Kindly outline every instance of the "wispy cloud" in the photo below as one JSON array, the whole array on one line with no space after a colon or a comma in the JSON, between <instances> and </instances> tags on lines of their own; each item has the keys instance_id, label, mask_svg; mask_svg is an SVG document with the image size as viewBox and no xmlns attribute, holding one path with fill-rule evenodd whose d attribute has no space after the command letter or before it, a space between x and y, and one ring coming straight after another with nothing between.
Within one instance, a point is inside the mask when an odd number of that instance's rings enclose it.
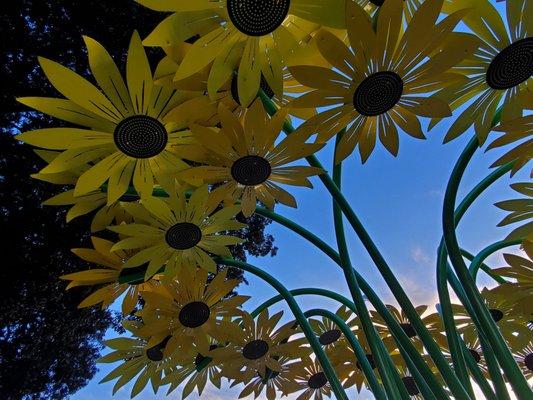
<instances>
[{"instance_id":1,"label":"wispy cloud","mask_svg":"<svg viewBox=\"0 0 533 400\"><path fill-rule=\"evenodd\" d=\"M423 247L419 245L414 245L410 250L410 255L412 260L418 264L423 266L427 266L434 265L434 258L428 254L428 253Z\"/></svg>"}]
</instances>

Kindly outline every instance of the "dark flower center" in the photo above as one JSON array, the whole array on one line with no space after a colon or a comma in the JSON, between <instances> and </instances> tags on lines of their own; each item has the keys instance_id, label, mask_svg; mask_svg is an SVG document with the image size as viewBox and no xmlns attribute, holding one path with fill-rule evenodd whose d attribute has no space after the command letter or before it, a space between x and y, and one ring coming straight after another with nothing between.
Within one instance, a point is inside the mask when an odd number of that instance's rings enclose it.
<instances>
[{"instance_id":1,"label":"dark flower center","mask_svg":"<svg viewBox=\"0 0 533 400\"><path fill-rule=\"evenodd\" d=\"M509 45L494 57L489 66L486 73L486 80L488 85L493 89L504 90L517 86L531 77L533 73L533 37L529 37L517 41Z\"/></svg>"},{"instance_id":2,"label":"dark flower center","mask_svg":"<svg viewBox=\"0 0 533 400\"><path fill-rule=\"evenodd\" d=\"M416 336L417 334L415 330L411 324L409 323L401 323L400 325L405 334L410 338L412 338Z\"/></svg>"},{"instance_id":3,"label":"dark flower center","mask_svg":"<svg viewBox=\"0 0 533 400\"><path fill-rule=\"evenodd\" d=\"M234 180L243 185L248 186L255 186L264 183L269 178L272 171L270 163L265 159L259 156L253 155L248 155L236 160L231 167L231 174Z\"/></svg>"},{"instance_id":4,"label":"dark flower center","mask_svg":"<svg viewBox=\"0 0 533 400\"><path fill-rule=\"evenodd\" d=\"M269 350L269 346L267 342L260 340L255 340L248 343L243 347L242 353L245 358L249 360L256 360L266 355Z\"/></svg>"},{"instance_id":5,"label":"dark flower center","mask_svg":"<svg viewBox=\"0 0 533 400\"><path fill-rule=\"evenodd\" d=\"M206 323L210 316L210 309L207 304L198 301L194 301L187 304L180 310L178 318L180 323L184 326L188 328L197 328L201 326Z\"/></svg>"},{"instance_id":6,"label":"dark flower center","mask_svg":"<svg viewBox=\"0 0 533 400\"><path fill-rule=\"evenodd\" d=\"M238 78L236 74L234 74L232 78L231 85L231 95L233 99L237 104L241 105L238 93ZM265 78L263 74L261 74L260 85L260 89L262 89L265 94L271 99L275 96L275 94L272 89L269 85Z\"/></svg>"},{"instance_id":7,"label":"dark flower center","mask_svg":"<svg viewBox=\"0 0 533 400\"><path fill-rule=\"evenodd\" d=\"M196 225L188 222L182 222L174 225L167 230L165 237L167 244L171 247L178 250L186 250L192 248L198 244L201 240L202 236L202 232L200 228Z\"/></svg>"},{"instance_id":8,"label":"dark flower center","mask_svg":"<svg viewBox=\"0 0 533 400\"><path fill-rule=\"evenodd\" d=\"M354 93L353 103L356 111L365 116L376 116L385 113L391 109L397 104L401 97L403 92L403 81L397 73L390 71L382 71L373 74L365 78L356 89Z\"/></svg>"},{"instance_id":9,"label":"dark flower center","mask_svg":"<svg viewBox=\"0 0 533 400\"><path fill-rule=\"evenodd\" d=\"M161 153L166 147L168 140L168 134L163 124L156 119L145 115L137 115L124 118L116 127L113 135L115 144L120 151L128 156L139 159L145 159L153 157Z\"/></svg>"},{"instance_id":10,"label":"dark flower center","mask_svg":"<svg viewBox=\"0 0 533 400\"><path fill-rule=\"evenodd\" d=\"M278 28L284 21L289 11L290 5L290 0L227 0L227 9L230 20L238 30L246 35L253 36L262 36L270 34Z\"/></svg>"},{"instance_id":11,"label":"dark flower center","mask_svg":"<svg viewBox=\"0 0 533 400\"><path fill-rule=\"evenodd\" d=\"M146 350L146 355L149 360L156 362L161 361L163 358L163 351L171 337L172 336L167 336L162 342Z\"/></svg>"},{"instance_id":12,"label":"dark flower center","mask_svg":"<svg viewBox=\"0 0 533 400\"><path fill-rule=\"evenodd\" d=\"M323 333L319 338L319 342L324 346L331 344L337 341L341 336L341 331L336 329L335 329Z\"/></svg>"},{"instance_id":13,"label":"dark flower center","mask_svg":"<svg viewBox=\"0 0 533 400\"><path fill-rule=\"evenodd\" d=\"M489 309L489 311L492 317L495 322L499 322L503 317L504 316L503 312L498 309Z\"/></svg>"},{"instance_id":14,"label":"dark flower center","mask_svg":"<svg viewBox=\"0 0 533 400\"><path fill-rule=\"evenodd\" d=\"M375 361L373 355L371 354L366 354L366 357L372 369L375 369L376 367ZM362 370L362 367L358 360L356 363L356 367L360 370Z\"/></svg>"},{"instance_id":15,"label":"dark flower center","mask_svg":"<svg viewBox=\"0 0 533 400\"><path fill-rule=\"evenodd\" d=\"M476 363L480 363L481 359L481 355L480 354L477 350L469 348L470 349L468 349L470 353L476 362Z\"/></svg>"},{"instance_id":16,"label":"dark flower center","mask_svg":"<svg viewBox=\"0 0 533 400\"><path fill-rule=\"evenodd\" d=\"M420 392L417 386L413 377L407 376L408 377L403 377L402 380L407 391L409 395L414 396L415 396L421 393Z\"/></svg>"},{"instance_id":17,"label":"dark flower center","mask_svg":"<svg viewBox=\"0 0 533 400\"><path fill-rule=\"evenodd\" d=\"M533 353L530 353L526 355L524 359L524 363L526 367L528 370L533 372Z\"/></svg>"},{"instance_id":18,"label":"dark flower center","mask_svg":"<svg viewBox=\"0 0 533 400\"><path fill-rule=\"evenodd\" d=\"M312 389L319 389L326 385L328 381L324 373L323 372L319 372L319 373L312 375L308 380L308 386Z\"/></svg>"}]
</instances>

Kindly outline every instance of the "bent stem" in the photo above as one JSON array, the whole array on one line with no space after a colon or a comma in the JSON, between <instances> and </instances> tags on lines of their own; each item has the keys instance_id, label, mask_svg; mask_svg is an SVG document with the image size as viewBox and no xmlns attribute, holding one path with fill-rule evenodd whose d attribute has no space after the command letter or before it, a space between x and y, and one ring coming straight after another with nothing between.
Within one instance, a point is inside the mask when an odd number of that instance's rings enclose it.
<instances>
[{"instance_id":1,"label":"bent stem","mask_svg":"<svg viewBox=\"0 0 533 400\"><path fill-rule=\"evenodd\" d=\"M343 319L331 311L320 309L312 309L304 313L306 317L318 316L322 316L329 319L334 322L344 335L349 343L366 378L371 390L376 398L379 400L386 400L387 398L371 366L361 345Z\"/></svg>"},{"instance_id":2,"label":"bent stem","mask_svg":"<svg viewBox=\"0 0 533 400\"><path fill-rule=\"evenodd\" d=\"M494 253L502 249L513 246L519 245L522 243L522 239L515 240L505 240L494 243L488 246L482 250L475 256L470 265L469 271L475 282L478 272L485 259Z\"/></svg>"},{"instance_id":3,"label":"bent stem","mask_svg":"<svg viewBox=\"0 0 533 400\"><path fill-rule=\"evenodd\" d=\"M232 259L217 259L218 264L235 267L251 273L262 279L273 287L283 297L301 328L319 361L335 395L340 400L348 400L347 394L341 384L335 371L304 314L289 290L284 287L281 283L272 276L261 269L244 262Z\"/></svg>"}]
</instances>

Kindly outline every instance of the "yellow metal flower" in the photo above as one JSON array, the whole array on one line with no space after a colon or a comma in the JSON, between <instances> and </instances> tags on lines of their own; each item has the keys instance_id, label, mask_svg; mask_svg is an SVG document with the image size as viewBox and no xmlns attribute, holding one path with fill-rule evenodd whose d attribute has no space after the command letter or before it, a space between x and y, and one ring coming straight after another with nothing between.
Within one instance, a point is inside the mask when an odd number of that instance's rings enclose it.
<instances>
[{"instance_id":1,"label":"yellow metal flower","mask_svg":"<svg viewBox=\"0 0 533 400\"><path fill-rule=\"evenodd\" d=\"M306 343L304 338L291 339L297 332L294 320L276 329L283 312L270 316L268 310L264 310L254 321L248 313L243 313L241 320L241 334L235 338L226 346L213 350L212 354L223 363L222 372L224 376L237 377L241 374L259 373L264 377L269 371L280 372L283 368L278 360L283 357L298 358L308 354L307 349L302 346Z\"/></svg>"},{"instance_id":2,"label":"yellow metal flower","mask_svg":"<svg viewBox=\"0 0 533 400\"><path fill-rule=\"evenodd\" d=\"M523 117L517 118L498 125L492 130L500 132L504 132L501 136L488 145L488 149L499 148L513 143L513 147L497 160L492 166L498 166L503 165L509 162L514 161L512 168L512 174L514 174L528 163L533 157L533 115L529 115Z\"/></svg>"},{"instance_id":3,"label":"yellow metal flower","mask_svg":"<svg viewBox=\"0 0 533 400\"><path fill-rule=\"evenodd\" d=\"M299 387L299 391L304 390L295 400L308 400L312 398L314 400L321 400L325 397L329 398L332 394L331 386L326 376L323 371L318 359L313 360L309 357L305 357L300 361L292 365L288 374L291 380L297 383Z\"/></svg>"},{"instance_id":4,"label":"yellow metal flower","mask_svg":"<svg viewBox=\"0 0 533 400\"><path fill-rule=\"evenodd\" d=\"M264 394L267 400L275 400L279 391L282 396L286 396L299 390L299 386L290 376L290 371L295 362L295 358L286 357L282 357L277 360L281 367L281 371L275 371L269 370L264 374L258 371L254 373L252 370L248 370L236 377L232 383L231 387L241 384L245 385L238 398L244 398L253 394L255 400Z\"/></svg>"},{"instance_id":5,"label":"yellow metal flower","mask_svg":"<svg viewBox=\"0 0 533 400\"><path fill-rule=\"evenodd\" d=\"M74 189L71 189L50 198L43 202L43 205L52 206L72 206L66 214L66 219L68 223L75 218L92 212L97 210L92 219L91 226L91 232L97 232L105 229L114 222L118 224L125 222L131 222L131 216L125 212L119 201L108 204L107 199L107 194L103 191L98 189L87 194L79 196L74 196ZM83 165L73 170L54 173L43 173L31 174L32 178L55 184L64 185L74 185L79 177L90 168L90 165ZM43 150L34 151L45 161L50 162L58 156L59 152Z\"/></svg>"},{"instance_id":6,"label":"yellow metal flower","mask_svg":"<svg viewBox=\"0 0 533 400\"><path fill-rule=\"evenodd\" d=\"M221 270L208 285L208 272L203 269L198 269L192 272L183 268L175 279L169 283L164 282L149 292L142 292L141 296L145 301L145 307L137 313L142 318L144 325L138 332L144 337L150 337L150 344L155 345L170 335L166 348L166 352L171 353L178 348L190 348L194 345L197 352L201 354L209 354L212 339L220 343L238 338L241 330L237 324L230 321L232 317L240 315L242 311L238 309L249 297L239 295L225 299L240 282L234 278L226 280L227 269Z\"/></svg>"},{"instance_id":7,"label":"yellow metal flower","mask_svg":"<svg viewBox=\"0 0 533 400\"><path fill-rule=\"evenodd\" d=\"M167 113L192 95L154 85L149 63L137 32L131 38L126 67L127 86L111 57L103 47L93 39L85 37L91 71L101 90L72 71L48 59L40 58L40 63L50 82L66 99L32 97L19 99L20 102L50 115L89 129L71 128L51 128L22 133L16 138L37 147L53 150L63 150L60 155L54 158L42 173L58 173L74 169L87 164L93 165L77 179L74 194L80 196L98 190L104 183L108 183L108 204L112 204L124 194L132 182L137 192L143 197L151 195L154 184L169 174L188 166L169 150L173 145L189 141L190 133L182 129L187 127L166 119Z\"/></svg>"},{"instance_id":8,"label":"yellow metal flower","mask_svg":"<svg viewBox=\"0 0 533 400\"><path fill-rule=\"evenodd\" d=\"M442 349L447 349L447 341L446 337L443 333L443 328L440 315L437 313L427 313L428 305L422 305L415 308L416 312L420 317L424 325L431 334L433 338ZM391 305L386 305L389 312L396 318L405 334L410 338L412 343L417 349L422 350L424 346L417 334L416 331L403 310L401 310ZM375 311L370 311L373 322L378 332L384 338L383 340L388 348L397 349L397 343L393 338L387 325L381 316Z\"/></svg>"},{"instance_id":9,"label":"yellow metal flower","mask_svg":"<svg viewBox=\"0 0 533 400\"><path fill-rule=\"evenodd\" d=\"M113 394L130 381L135 380L131 393L132 398L140 393L146 386L150 382L155 394L163 384L162 380L165 375L171 372L181 362L179 350L169 355L163 354L168 338L154 345L150 345L146 339L141 337L130 338L128 337L122 337L105 341L105 344L114 351L102 357L97 361L100 363L114 363L120 361L121 364L104 377L99 383L107 382L118 378L113 388ZM136 335L141 324L129 323L131 324L124 324L127 329L131 331Z\"/></svg>"},{"instance_id":10,"label":"yellow metal flower","mask_svg":"<svg viewBox=\"0 0 533 400\"><path fill-rule=\"evenodd\" d=\"M435 97L429 98L422 95L443 87L456 80L465 80L461 74L447 72L450 68L474 50L479 40L472 35L451 32L465 12L458 12L437 23L443 0L426 1L417 11L404 32L402 28L402 12L403 2L399 0L387 0L380 9L375 30L369 15L353 2L347 2L347 30L350 41L351 49L335 36L325 31L320 34L317 44L322 55L333 65L334 69L311 66L297 66L289 68L296 80L314 90L296 99L291 104L292 108L327 107L329 109L308 120L300 127L310 134L318 133L319 143L328 140L340 131L346 129L336 152L336 162L342 161L358 146L362 161L366 161L374 149L377 136L391 154L396 155L399 148L398 127L411 136L421 139L425 138L418 117L444 117L452 114L447 103Z\"/></svg>"},{"instance_id":11,"label":"yellow metal flower","mask_svg":"<svg viewBox=\"0 0 533 400\"><path fill-rule=\"evenodd\" d=\"M312 187L308 177L321 173L321 169L312 167L287 165L312 154L322 148L323 144L305 143L309 135L297 130L276 144L287 112L280 109L271 119L267 116L260 100L256 100L245 114L243 123L224 106L219 105L219 113L222 123L222 129L215 130L195 125L191 127L194 137L200 144L180 146L176 150L182 157L205 165L191 168L180 172L177 178L193 183L223 184L212 191L213 199L217 202L225 200L241 201L243 215L248 216L253 214L258 200L273 210L276 200L288 206L296 207L296 199L275 183Z\"/></svg>"},{"instance_id":12,"label":"yellow metal flower","mask_svg":"<svg viewBox=\"0 0 533 400\"><path fill-rule=\"evenodd\" d=\"M509 266L493 269L492 272L503 277L509 278L514 280L513 284L514 292L520 293L520 297L528 297L532 300L531 296L533 296L533 242L525 241L522 244L522 248L525 253L525 257L514 254L503 254L503 256L508 265ZM530 301L528 305L532 304Z\"/></svg>"},{"instance_id":13,"label":"yellow metal flower","mask_svg":"<svg viewBox=\"0 0 533 400\"><path fill-rule=\"evenodd\" d=\"M457 1L447 0L446 11L450 12L460 8L471 8L462 20L481 40L481 45L475 53L457 65L456 70L467 77L467 82L458 82L437 92L434 96L448 102L454 110L471 100L472 102L453 123L446 134L445 141L451 140L461 135L473 124L479 142L484 143L490 130L493 119L499 105L503 103L501 122L507 122L520 116L522 111L521 90L531 108L533 101L530 78L533 72L533 63L531 54L533 46L532 29L530 21L533 11L533 1L506 1L507 27L499 12L489 0L471 0ZM439 121L435 120L432 125Z\"/></svg>"},{"instance_id":14,"label":"yellow metal flower","mask_svg":"<svg viewBox=\"0 0 533 400\"><path fill-rule=\"evenodd\" d=\"M524 375L528 381L533 378L533 342L531 341L525 345L521 348L517 349L512 353L516 361L521 368Z\"/></svg>"},{"instance_id":15,"label":"yellow metal flower","mask_svg":"<svg viewBox=\"0 0 533 400\"><path fill-rule=\"evenodd\" d=\"M142 249L125 263L125 268L136 267L148 263L144 279L149 279L163 267L167 278L171 278L184 268L194 272L197 266L214 273L216 272L216 263L208 253L231 258L231 252L227 246L239 244L244 240L234 236L224 235L219 232L241 229L245 225L233 219L241 208L237 206L225 207L213 213L209 205L210 194L206 185L194 190L188 201L179 188L169 191L170 197L166 199L155 197L142 199L142 204L128 203L122 205L135 218L135 223L113 226L108 229L128 237L113 246L113 251L129 249ZM215 207L219 204L214 202Z\"/></svg>"},{"instance_id":16,"label":"yellow metal flower","mask_svg":"<svg viewBox=\"0 0 533 400\"><path fill-rule=\"evenodd\" d=\"M345 360L349 351L350 346L344 334L339 330L337 325L330 319L325 317L318 319L311 318L309 322L315 333L320 343L324 348L329 357L334 360ZM345 306L341 306L335 313L351 328L355 330L357 321L354 313Z\"/></svg>"},{"instance_id":17,"label":"yellow metal flower","mask_svg":"<svg viewBox=\"0 0 533 400\"><path fill-rule=\"evenodd\" d=\"M168 373L163 380L163 384L170 384L169 388L167 392L167 396L175 390L184 383L180 398L185 399L196 389L199 396L201 396L208 382L220 390L221 386L221 378L219 361L214 359L209 351L204 356L192 343L191 350L191 356L174 368L172 372ZM212 339L210 349L218 348L218 344Z\"/></svg>"},{"instance_id":18,"label":"yellow metal flower","mask_svg":"<svg viewBox=\"0 0 533 400\"><path fill-rule=\"evenodd\" d=\"M510 187L520 194L527 196L522 198L508 200L496 203L496 206L510 213L497 226L504 226L520 222L523 223L517 228L516 228L507 236L507 240L516 239L523 239L533 243L533 221L531 221L531 210L533 206L533 184L530 182L513 183Z\"/></svg>"},{"instance_id":19,"label":"yellow metal flower","mask_svg":"<svg viewBox=\"0 0 533 400\"><path fill-rule=\"evenodd\" d=\"M196 35L200 35L178 69L175 80L185 79L212 63L208 79L209 93L214 94L230 78L233 71L238 70L238 96L242 105L247 106L254 100L258 93L262 74L274 93L281 97L283 90L282 77L284 64L301 40L319 24L339 28L344 27L344 0L207 0L170 2L157 0L136 0L140 3L152 9L175 13L163 21L144 41L144 45L164 47L182 42Z\"/></svg>"},{"instance_id":20,"label":"yellow metal flower","mask_svg":"<svg viewBox=\"0 0 533 400\"><path fill-rule=\"evenodd\" d=\"M96 237L91 237L93 248L78 248L72 249L72 252L85 261L92 263L104 268L94 268L87 270L61 276L60 279L70 281L66 289L83 286L93 286L100 287L79 304L80 308L92 306L101 303L103 308L107 308L115 301L124 294L122 302L122 313L126 315L130 314L134 309L137 304L140 292L152 290L153 287L158 284L157 280L153 279L145 283L144 281L139 282L121 283L122 279L132 274L132 269L124 269L124 262L131 256L132 252L124 251L111 252L112 242Z\"/></svg>"}]
</instances>

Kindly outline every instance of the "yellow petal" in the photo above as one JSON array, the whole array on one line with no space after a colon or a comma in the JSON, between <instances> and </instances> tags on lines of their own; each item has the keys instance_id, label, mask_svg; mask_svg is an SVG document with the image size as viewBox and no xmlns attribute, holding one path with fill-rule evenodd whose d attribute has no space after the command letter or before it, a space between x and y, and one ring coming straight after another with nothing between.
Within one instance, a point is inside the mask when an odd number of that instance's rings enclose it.
<instances>
[{"instance_id":1,"label":"yellow petal","mask_svg":"<svg viewBox=\"0 0 533 400\"><path fill-rule=\"evenodd\" d=\"M126 70L127 82L131 99L135 112L141 114L146 113L149 104L153 86L153 79L149 63L145 51L138 33L135 31L131 39L128 51Z\"/></svg>"},{"instance_id":2,"label":"yellow petal","mask_svg":"<svg viewBox=\"0 0 533 400\"><path fill-rule=\"evenodd\" d=\"M239 67L237 79L238 83L238 91L240 103L243 107L247 107L257 96L260 87L261 71L261 66L259 52L259 38L248 38L241 60Z\"/></svg>"}]
</instances>

